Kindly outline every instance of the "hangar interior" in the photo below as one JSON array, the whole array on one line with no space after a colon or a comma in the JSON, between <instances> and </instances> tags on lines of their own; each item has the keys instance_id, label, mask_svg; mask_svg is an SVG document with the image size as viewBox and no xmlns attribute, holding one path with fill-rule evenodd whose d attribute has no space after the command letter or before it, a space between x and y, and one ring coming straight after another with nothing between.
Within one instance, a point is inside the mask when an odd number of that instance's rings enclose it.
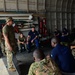
<instances>
[{"instance_id":1,"label":"hangar interior","mask_svg":"<svg viewBox=\"0 0 75 75\"><path fill-rule=\"evenodd\" d=\"M55 28L59 28L57 29L62 30L64 27L70 30L72 30L75 26L75 21L74 23L75 19L75 1L73 0L40 0L42 1L38 0L0 0L0 12L1 10L0 14L1 12L0 19L0 24L4 24L5 22L4 20L6 17L11 15L15 19L15 23L19 23L17 22L19 21L25 25L26 27L22 28L19 26L19 29L20 27L23 32L25 30L23 29L28 27L26 26L30 27L27 25L29 25L29 21L31 22L33 23L34 24L38 24L40 23L40 19L39 21L38 18L42 19L45 18L46 20L46 26L49 32L53 32ZM33 19L34 22L33 22L29 18L30 15L32 15Z\"/></svg>"},{"instance_id":2,"label":"hangar interior","mask_svg":"<svg viewBox=\"0 0 75 75\"><path fill-rule=\"evenodd\" d=\"M13 28L14 26L16 38L17 40L19 36L20 31L21 32L27 37L28 35L28 33L32 28L34 24L35 28L39 33L41 48L44 51L45 55L49 54L49 52L50 52L52 48L50 42L51 42L51 38L54 34L55 29L59 29L57 30L62 31L64 27L65 28L66 28L72 36L69 36L69 40L68 43L72 43L70 42L74 41L74 43L73 45L75 45L75 41L73 40L75 40L74 36L75 38L75 0L0 0L0 31L2 31L2 29L6 23L6 21L5 21L7 17L12 17L14 21ZM32 54L35 48L34 47L33 45L32 51L31 53L27 53L27 51L20 53L18 51L17 58L20 62L21 60L21 64L19 64L20 69L21 73L22 74L19 74L19 71L17 71L13 73L12 73L8 71L6 71L7 67L6 57L2 57L2 59L0 59L0 60L2 64L0 64L0 66L3 65L4 65L1 69L0 67L1 72L0 70L1 75L6 75L4 74L3 73L4 69L5 69L5 73L8 75L26 75L28 74L28 71L30 66L33 61L33 57ZM74 48L72 52L72 53L75 58L75 50ZM73 47L75 48L75 46Z\"/></svg>"},{"instance_id":3,"label":"hangar interior","mask_svg":"<svg viewBox=\"0 0 75 75\"><path fill-rule=\"evenodd\" d=\"M47 25L49 29L50 27L50 31L51 31L55 30L52 28L56 27L61 30L63 30L61 29L65 27L69 29L69 30L73 30L71 29L75 27L75 0L46 0L46 11Z\"/></svg>"}]
</instances>

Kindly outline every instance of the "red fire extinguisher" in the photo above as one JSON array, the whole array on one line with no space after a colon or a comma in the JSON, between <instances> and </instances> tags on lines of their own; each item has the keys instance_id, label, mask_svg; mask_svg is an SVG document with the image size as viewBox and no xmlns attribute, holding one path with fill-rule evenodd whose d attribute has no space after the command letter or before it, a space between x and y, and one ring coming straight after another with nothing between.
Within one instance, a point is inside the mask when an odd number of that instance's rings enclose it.
<instances>
[{"instance_id":1,"label":"red fire extinguisher","mask_svg":"<svg viewBox=\"0 0 75 75\"><path fill-rule=\"evenodd\" d=\"M43 23L41 19L39 28L40 30L40 34L43 34Z\"/></svg>"},{"instance_id":2,"label":"red fire extinguisher","mask_svg":"<svg viewBox=\"0 0 75 75\"><path fill-rule=\"evenodd\" d=\"M42 30L43 26L43 23L41 19L40 23L40 27Z\"/></svg>"},{"instance_id":3,"label":"red fire extinguisher","mask_svg":"<svg viewBox=\"0 0 75 75\"><path fill-rule=\"evenodd\" d=\"M44 17L43 22L43 35L45 36L46 24L46 19Z\"/></svg>"}]
</instances>

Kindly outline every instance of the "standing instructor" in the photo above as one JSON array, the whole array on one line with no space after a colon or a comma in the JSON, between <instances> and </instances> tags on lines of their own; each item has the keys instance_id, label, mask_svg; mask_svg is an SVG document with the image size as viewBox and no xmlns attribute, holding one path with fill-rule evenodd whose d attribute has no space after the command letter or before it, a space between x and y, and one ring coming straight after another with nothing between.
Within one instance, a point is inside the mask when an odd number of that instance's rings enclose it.
<instances>
[{"instance_id":1,"label":"standing instructor","mask_svg":"<svg viewBox=\"0 0 75 75\"><path fill-rule=\"evenodd\" d=\"M16 46L15 48L16 44L15 35L13 25L12 27L13 21L12 17L8 17L6 20L6 25L3 27L2 32L3 30L3 34L5 41L5 47L7 59L8 69L10 71L16 71L15 67L13 65L13 58L16 52Z\"/></svg>"}]
</instances>

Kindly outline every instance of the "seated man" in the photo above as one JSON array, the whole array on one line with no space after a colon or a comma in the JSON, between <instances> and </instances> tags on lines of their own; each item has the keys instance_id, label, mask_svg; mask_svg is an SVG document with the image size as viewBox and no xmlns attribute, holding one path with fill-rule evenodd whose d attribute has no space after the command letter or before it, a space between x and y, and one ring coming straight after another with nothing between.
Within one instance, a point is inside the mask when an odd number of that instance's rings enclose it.
<instances>
[{"instance_id":1,"label":"seated man","mask_svg":"<svg viewBox=\"0 0 75 75\"><path fill-rule=\"evenodd\" d=\"M68 46L68 35L64 32L62 32L61 39L61 44L67 46Z\"/></svg>"},{"instance_id":2,"label":"seated man","mask_svg":"<svg viewBox=\"0 0 75 75\"><path fill-rule=\"evenodd\" d=\"M64 28L62 30L61 40L61 44L67 46L68 46L69 40L69 34L68 29Z\"/></svg>"},{"instance_id":3,"label":"seated man","mask_svg":"<svg viewBox=\"0 0 75 75\"><path fill-rule=\"evenodd\" d=\"M75 49L75 39L70 45L71 50L72 49Z\"/></svg>"},{"instance_id":4,"label":"seated man","mask_svg":"<svg viewBox=\"0 0 75 75\"><path fill-rule=\"evenodd\" d=\"M46 59L44 53L40 50L35 50L33 53L34 60L35 62L31 64L28 74L29 75L61 75L61 73L59 69L56 65L54 61L50 58L48 56Z\"/></svg>"},{"instance_id":5,"label":"seated man","mask_svg":"<svg viewBox=\"0 0 75 75\"><path fill-rule=\"evenodd\" d=\"M38 47L39 49L39 44L38 33L35 29L35 27L33 25L32 29L28 34L27 40L27 44L28 52L32 51L31 50L31 44L34 43L35 43L37 49Z\"/></svg>"},{"instance_id":6,"label":"seated man","mask_svg":"<svg viewBox=\"0 0 75 75\"><path fill-rule=\"evenodd\" d=\"M61 35L60 31L56 28L55 27L54 33L54 37L58 38L60 40Z\"/></svg>"},{"instance_id":7,"label":"seated man","mask_svg":"<svg viewBox=\"0 0 75 75\"><path fill-rule=\"evenodd\" d=\"M61 71L69 73L74 73L75 71L75 61L70 49L66 46L64 46L60 44L59 43L57 39L56 38L52 38L51 43L52 47L56 47L51 51L50 55L58 65Z\"/></svg>"},{"instance_id":8,"label":"seated man","mask_svg":"<svg viewBox=\"0 0 75 75\"><path fill-rule=\"evenodd\" d=\"M26 40L25 37L21 32L20 35L18 39L18 43L19 51L20 52L24 51L26 48L26 42L25 44Z\"/></svg>"}]
</instances>

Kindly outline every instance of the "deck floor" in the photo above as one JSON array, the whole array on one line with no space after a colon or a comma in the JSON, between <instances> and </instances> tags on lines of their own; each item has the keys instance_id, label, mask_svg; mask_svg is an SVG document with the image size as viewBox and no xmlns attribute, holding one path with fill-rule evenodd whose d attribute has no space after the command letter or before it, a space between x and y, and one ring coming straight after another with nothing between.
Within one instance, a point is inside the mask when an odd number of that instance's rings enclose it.
<instances>
[{"instance_id":1,"label":"deck floor","mask_svg":"<svg viewBox=\"0 0 75 75\"><path fill-rule=\"evenodd\" d=\"M0 68L0 74L3 75L27 75L28 73L29 68L32 62L33 63L34 62L33 57L33 52L34 48L31 53L27 53L27 51L25 51L21 53L18 52L16 56L17 60L20 62L18 66L19 66L19 71L20 69L21 74L18 74L18 71L14 72L10 72L7 70L7 66L6 57L4 57L0 58L0 62L1 62L0 66L3 66L1 67ZM45 55L49 54L50 50L50 47L42 47L41 49L44 51Z\"/></svg>"}]
</instances>

